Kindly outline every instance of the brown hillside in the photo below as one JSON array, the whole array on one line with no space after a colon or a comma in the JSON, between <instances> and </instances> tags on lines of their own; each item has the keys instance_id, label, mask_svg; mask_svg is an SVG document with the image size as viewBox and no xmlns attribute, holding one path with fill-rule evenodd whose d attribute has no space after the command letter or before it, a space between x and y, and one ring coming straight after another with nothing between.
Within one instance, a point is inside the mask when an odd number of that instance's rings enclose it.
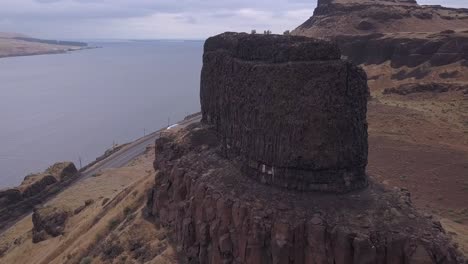
<instances>
[{"instance_id":1,"label":"brown hillside","mask_svg":"<svg viewBox=\"0 0 468 264\"><path fill-rule=\"evenodd\" d=\"M366 71L372 99L369 103L368 111L369 133L369 161L368 174L386 185L408 189L417 207L445 218L443 222L453 237L467 254L468 208L466 204L468 197L468 93L468 9L447 8L440 6L422 6L413 1L373 1L319 0L313 16L291 33L336 41L345 57L362 66Z\"/></svg>"},{"instance_id":2,"label":"brown hillside","mask_svg":"<svg viewBox=\"0 0 468 264\"><path fill-rule=\"evenodd\" d=\"M374 33L421 32L438 32L446 30L453 30L468 29L468 9L462 9L448 8L440 6L422 6L411 0L390 1L380 0L373 1L347 0L319 0L313 16L299 27L293 31L293 34L302 35L313 37L330 37L342 35L364 35Z\"/></svg>"}]
</instances>

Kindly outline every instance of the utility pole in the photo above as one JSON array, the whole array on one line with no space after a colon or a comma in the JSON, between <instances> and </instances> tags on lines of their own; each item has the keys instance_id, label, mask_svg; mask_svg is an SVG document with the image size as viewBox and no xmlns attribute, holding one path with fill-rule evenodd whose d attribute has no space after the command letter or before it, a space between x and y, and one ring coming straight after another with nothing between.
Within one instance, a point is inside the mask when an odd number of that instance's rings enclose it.
<instances>
[{"instance_id":1,"label":"utility pole","mask_svg":"<svg viewBox=\"0 0 468 264\"><path fill-rule=\"evenodd\" d=\"M144 128L144 136L146 136L146 128Z\"/></svg>"},{"instance_id":2,"label":"utility pole","mask_svg":"<svg viewBox=\"0 0 468 264\"><path fill-rule=\"evenodd\" d=\"M167 127L171 126L170 125L170 117L168 117L168 123Z\"/></svg>"},{"instance_id":3,"label":"utility pole","mask_svg":"<svg viewBox=\"0 0 468 264\"><path fill-rule=\"evenodd\" d=\"M80 155L79 158L80 169L82 169L82 160Z\"/></svg>"}]
</instances>

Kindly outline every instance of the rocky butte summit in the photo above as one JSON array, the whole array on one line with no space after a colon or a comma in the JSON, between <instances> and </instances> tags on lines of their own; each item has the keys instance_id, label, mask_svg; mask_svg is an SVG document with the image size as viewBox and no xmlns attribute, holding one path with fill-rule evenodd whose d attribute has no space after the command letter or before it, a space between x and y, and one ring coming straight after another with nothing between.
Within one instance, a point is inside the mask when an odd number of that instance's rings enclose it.
<instances>
[{"instance_id":1,"label":"rocky butte summit","mask_svg":"<svg viewBox=\"0 0 468 264\"><path fill-rule=\"evenodd\" d=\"M450 93L460 91L467 94L466 81L466 72L468 68L468 9L458 8L449 8L437 5L419 5L415 0L319 0L313 16L293 31L292 34L330 40L336 42L342 51L343 55L353 62L363 66L369 76L369 84L373 96L385 91L389 94L401 94L408 90L414 94L423 91L440 93L440 90ZM412 83L409 88L408 82Z\"/></svg>"},{"instance_id":2,"label":"rocky butte summit","mask_svg":"<svg viewBox=\"0 0 468 264\"><path fill-rule=\"evenodd\" d=\"M388 190L366 177L367 151L367 129L366 116L368 91L365 74L359 67L343 60L336 44L302 37L225 33L206 40L200 92L203 120L178 132L169 132L156 141L156 180L148 200L148 213L155 222L172 230L172 240L176 245L183 263L286 263L290 264L327 263L339 264L384 263L463 263L463 259L438 222L421 214L412 207L410 194L405 190Z\"/></svg>"}]
</instances>

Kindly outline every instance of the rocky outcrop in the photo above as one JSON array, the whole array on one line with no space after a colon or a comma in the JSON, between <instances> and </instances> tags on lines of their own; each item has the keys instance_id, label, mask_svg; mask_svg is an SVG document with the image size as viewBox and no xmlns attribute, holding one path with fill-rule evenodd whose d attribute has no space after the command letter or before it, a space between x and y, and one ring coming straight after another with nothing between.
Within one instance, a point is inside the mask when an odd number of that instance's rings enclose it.
<instances>
[{"instance_id":1,"label":"rocky outcrop","mask_svg":"<svg viewBox=\"0 0 468 264\"><path fill-rule=\"evenodd\" d=\"M22 194L22 196L26 198L35 196L46 190L47 187L51 185L56 184L58 181L56 177L52 175L48 174L36 174L32 175L26 176L23 182L19 187L20 190Z\"/></svg>"},{"instance_id":2,"label":"rocky outcrop","mask_svg":"<svg viewBox=\"0 0 468 264\"><path fill-rule=\"evenodd\" d=\"M37 195L44 191L47 191L47 187L66 180L71 177L76 176L78 172L75 166L72 162L60 162L62 163L57 163L47 169L46 169L44 173L34 174L26 176L22 184L18 187L22 194L24 198L32 197Z\"/></svg>"},{"instance_id":3,"label":"rocky outcrop","mask_svg":"<svg viewBox=\"0 0 468 264\"><path fill-rule=\"evenodd\" d=\"M411 83L409 84L405 84L395 88L388 88L383 91L384 94L390 94L407 95L417 93L427 92L438 93L442 93L452 91L459 91L465 94L468 94L468 86L464 85L449 83Z\"/></svg>"},{"instance_id":4,"label":"rocky outcrop","mask_svg":"<svg viewBox=\"0 0 468 264\"><path fill-rule=\"evenodd\" d=\"M78 171L73 162L62 162L61 163L57 163L50 167L44 173L48 173L57 177L59 181L62 181L67 179L70 177L72 177L78 173Z\"/></svg>"},{"instance_id":5,"label":"rocky outcrop","mask_svg":"<svg viewBox=\"0 0 468 264\"><path fill-rule=\"evenodd\" d=\"M318 193L304 193L269 187L246 176L240 169L239 161L225 159L222 154L222 139L206 125L194 125L176 134L167 134L156 142L157 153L154 165L157 170L156 183L149 196L147 209L155 222L171 229L172 239L179 249L181 263L236 263L243 264L282 263L295 264L324 263L337 264L390 263L395 264L464 263L462 259L438 221L422 215L412 207L410 194L404 190L389 191L373 183L366 189L352 193L339 195Z\"/></svg>"},{"instance_id":6,"label":"rocky outcrop","mask_svg":"<svg viewBox=\"0 0 468 264\"><path fill-rule=\"evenodd\" d=\"M8 189L0 190L0 205L4 206L5 205L18 203L18 202L22 201L23 198L21 193L19 189L14 188L12 189Z\"/></svg>"},{"instance_id":7,"label":"rocky outcrop","mask_svg":"<svg viewBox=\"0 0 468 264\"><path fill-rule=\"evenodd\" d=\"M406 67L415 67L425 63L431 66L440 66L458 62L465 63L468 59L468 35L466 31L468 27L468 9L447 8L439 6L420 6L414 1L395 1L377 0L373 1L359 0L344 1L340 0L317 1L319 2L312 17L292 32L292 34L333 40L337 42L343 54L356 64L379 64L390 61L393 68Z\"/></svg>"},{"instance_id":8,"label":"rocky outcrop","mask_svg":"<svg viewBox=\"0 0 468 264\"><path fill-rule=\"evenodd\" d=\"M56 237L62 235L64 231L66 222L70 215L69 211L62 208L52 207L35 208L32 216L33 226L32 234L33 232L33 243L37 243L45 240L51 237Z\"/></svg>"},{"instance_id":9,"label":"rocky outcrop","mask_svg":"<svg viewBox=\"0 0 468 264\"><path fill-rule=\"evenodd\" d=\"M462 32L450 35L441 33L435 34L419 34L417 38L409 34L401 34L393 35L375 34L360 36L338 36L335 38L339 44L342 51L352 62L359 64L380 64L389 61L393 68L408 67L415 67L425 63L433 67L451 64L458 62L468 61L468 34Z\"/></svg>"},{"instance_id":10,"label":"rocky outcrop","mask_svg":"<svg viewBox=\"0 0 468 264\"><path fill-rule=\"evenodd\" d=\"M27 175L19 187L13 188L0 191L0 231L7 227L10 223L27 212L33 209L34 206L40 204L53 194L55 194L72 182L80 175L75 166L72 162L62 162L54 164L42 173Z\"/></svg>"},{"instance_id":11,"label":"rocky outcrop","mask_svg":"<svg viewBox=\"0 0 468 264\"><path fill-rule=\"evenodd\" d=\"M376 0L371 1L363 0L319 0L313 16L292 32L292 34L310 36L310 37L331 38L335 36L350 35L364 35L376 33L380 33L387 34L399 32L438 32L446 30L460 30L468 28L468 9L464 9L448 8L440 6L420 6L414 1L398 1Z\"/></svg>"},{"instance_id":12,"label":"rocky outcrop","mask_svg":"<svg viewBox=\"0 0 468 264\"><path fill-rule=\"evenodd\" d=\"M308 191L345 192L365 187L367 183L365 172L367 161L367 128L366 117L368 90L365 73L359 68L348 62L342 61L338 46L329 43L302 37L270 35L257 35L226 33L206 40L200 93L203 118L204 123L212 125L223 139L225 157L239 157L242 161L243 172L264 183L297 190Z\"/></svg>"}]
</instances>

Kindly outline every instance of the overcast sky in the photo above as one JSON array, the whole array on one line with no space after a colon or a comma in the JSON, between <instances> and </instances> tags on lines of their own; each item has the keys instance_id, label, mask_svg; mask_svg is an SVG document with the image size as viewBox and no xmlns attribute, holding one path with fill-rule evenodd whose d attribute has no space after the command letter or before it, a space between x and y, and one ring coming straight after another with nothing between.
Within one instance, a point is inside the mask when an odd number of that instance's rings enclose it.
<instances>
[{"instance_id":1,"label":"overcast sky","mask_svg":"<svg viewBox=\"0 0 468 264\"><path fill-rule=\"evenodd\" d=\"M18 32L37 37L48 38L77 39L155 39L159 38L200 39L225 31L243 31L271 29L275 33L281 33L287 29L293 29L310 17L316 4L316 0L0 0L0 31L7 32ZM454 7L468 7L468 0L419 0L419 4L441 4Z\"/></svg>"}]
</instances>

